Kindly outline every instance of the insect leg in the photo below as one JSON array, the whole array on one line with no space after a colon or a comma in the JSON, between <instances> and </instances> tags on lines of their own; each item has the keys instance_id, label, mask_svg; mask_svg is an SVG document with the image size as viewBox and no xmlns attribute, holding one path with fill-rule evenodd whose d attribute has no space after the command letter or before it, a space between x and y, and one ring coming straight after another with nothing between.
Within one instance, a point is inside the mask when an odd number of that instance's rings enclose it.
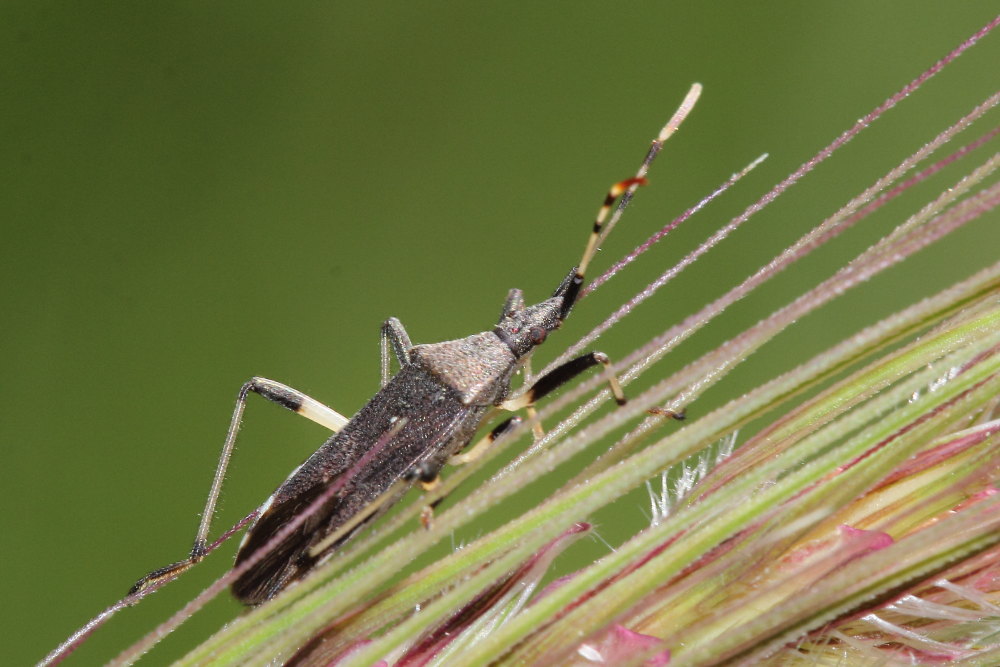
<instances>
[{"instance_id":1,"label":"insect leg","mask_svg":"<svg viewBox=\"0 0 1000 667\"><path fill-rule=\"evenodd\" d=\"M529 409L529 416L535 416L530 412L534 403L583 372L598 364L604 366L606 377L616 401L620 405L624 405L626 399L617 379L611 371L608 356L600 352L592 352L566 362L539 379L529 390L516 398L501 403L499 407L504 410L513 411L524 409ZM520 423L521 419L515 416L503 422L465 453L453 456L448 461L452 464L464 464L475 460L504 433Z\"/></svg>"},{"instance_id":2,"label":"insect leg","mask_svg":"<svg viewBox=\"0 0 1000 667\"><path fill-rule=\"evenodd\" d=\"M558 387L568 382L584 371L597 364L603 365L607 381L618 405L625 405L626 399L617 378L611 370L608 356L601 352L592 352L566 362L539 379L525 392L516 398L501 403L499 407L506 410L526 409L530 418L536 419L537 415L533 406L540 399ZM544 436L544 430L540 422L536 420L533 429L536 440Z\"/></svg>"},{"instance_id":3,"label":"insect leg","mask_svg":"<svg viewBox=\"0 0 1000 667\"><path fill-rule=\"evenodd\" d=\"M510 317L525 309L525 303L523 293L520 289L512 288L509 292L498 322L503 322L505 318ZM533 432L536 439L541 439L545 434L540 422L535 419L537 415L533 407L527 406L528 416L534 420ZM532 377L531 364L531 359L530 355L526 355L521 360L522 368L526 382L530 382Z\"/></svg>"},{"instance_id":4,"label":"insect leg","mask_svg":"<svg viewBox=\"0 0 1000 667\"><path fill-rule=\"evenodd\" d=\"M421 462L414 465L403 474L403 479L408 482L418 481L424 490L428 491L432 490L438 486L440 482L440 478L438 472L431 468L429 464L425 462Z\"/></svg>"},{"instance_id":5,"label":"insect leg","mask_svg":"<svg viewBox=\"0 0 1000 667\"><path fill-rule=\"evenodd\" d=\"M418 481L425 492L431 491L439 486L441 482L440 474L425 463L419 463L415 465L403 475L403 479L409 482ZM432 528L435 508L444 500L443 496L433 502L422 507L420 515L420 522L423 527L428 530Z\"/></svg>"},{"instance_id":6,"label":"insect leg","mask_svg":"<svg viewBox=\"0 0 1000 667\"><path fill-rule=\"evenodd\" d=\"M405 329L399 320L394 317L390 317L382 324L380 339L381 373L381 387L385 387L389 380L390 374L390 359L389 352L390 344L398 362L401 366L409 362L410 357L409 352L413 346Z\"/></svg>"},{"instance_id":7,"label":"insect leg","mask_svg":"<svg viewBox=\"0 0 1000 667\"><path fill-rule=\"evenodd\" d=\"M188 558L156 570L141 578L130 590L130 596L165 579L173 578L205 557L208 534L225 475L242 421L248 395L252 392L299 414L337 433L349 420L316 400L299 391L281 383L261 377L254 377L241 386L222 450L194 543Z\"/></svg>"},{"instance_id":8,"label":"insect leg","mask_svg":"<svg viewBox=\"0 0 1000 667\"><path fill-rule=\"evenodd\" d=\"M457 465L468 463L477 459L490 446L501 436L521 423L522 419L515 415L502 422L466 452L451 457L448 461L450 464Z\"/></svg>"},{"instance_id":9,"label":"insect leg","mask_svg":"<svg viewBox=\"0 0 1000 667\"><path fill-rule=\"evenodd\" d=\"M261 377L254 377L242 386L238 401L245 401L246 394L251 391L300 415L336 433L347 423L348 419L329 407L301 392L281 383Z\"/></svg>"},{"instance_id":10,"label":"insect leg","mask_svg":"<svg viewBox=\"0 0 1000 667\"><path fill-rule=\"evenodd\" d=\"M617 379L611 370L609 358L602 352L592 352L570 360L554 369L536 381L534 385L520 396L503 402L498 406L503 409L513 411L528 407L558 387L571 380L586 370L598 364L603 365L608 383L617 403L621 405L625 405L626 399Z\"/></svg>"},{"instance_id":11,"label":"insect leg","mask_svg":"<svg viewBox=\"0 0 1000 667\"><path fill-rule=\"evenodd\" d=\"M648 413L654 415L670 417L678 421L682 421L686 419L686 413L684 409L676 410L665 407L654 407L647 410Z\"/></svg>"}]
</instances>

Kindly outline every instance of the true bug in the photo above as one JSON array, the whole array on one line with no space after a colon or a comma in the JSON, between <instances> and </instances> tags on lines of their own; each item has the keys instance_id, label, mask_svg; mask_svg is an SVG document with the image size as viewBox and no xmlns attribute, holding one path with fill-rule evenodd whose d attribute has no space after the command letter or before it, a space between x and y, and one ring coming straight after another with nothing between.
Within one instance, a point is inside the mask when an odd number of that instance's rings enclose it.
<instances>
[{"instance_id":1,"label":"true bug","mask_svg":"<svg viewBox=\"0 0 1000 667\"><path fill-rule=\"evenodd\" d=\"M249 393L256 393L331 429L335 433L287 479L259 509L236 555L237 566L252 557L259 560L233 582L233 594L248 606L265 602L301 576L403 496L410 481L431 485L448 459L468 460L516 421L515 416L501 423L467 454L457 456L471 441L483 422L498 409L513 411L531 407L535 401L594 365L603 365L618 404L626 401L604 354L593 351L558 366L517 397L509 398L512 377L534 349L564 322L579 296L590 261L596 252L605 220L617 199L645 182L644 173L667 137L677 128L696 100L701 88L696 84L651 148L637 176L614 184L607 194L598 213L579 264L568 273L548 299L526 307L521 289L510 289L498 321L492 329L460 339L432 344L413 345L400 322L392 317L383 324L381 335L381 389L350 421L319 402L281 383L255 376L241 388L193 548L188 558L150 573L133 586L132 595L176 575L205 557L208 531ZM295 517L300 517L299 526L279 540L274 536ZM389 378L390 347L401 369Z\"/></svg>"}]
</instances>

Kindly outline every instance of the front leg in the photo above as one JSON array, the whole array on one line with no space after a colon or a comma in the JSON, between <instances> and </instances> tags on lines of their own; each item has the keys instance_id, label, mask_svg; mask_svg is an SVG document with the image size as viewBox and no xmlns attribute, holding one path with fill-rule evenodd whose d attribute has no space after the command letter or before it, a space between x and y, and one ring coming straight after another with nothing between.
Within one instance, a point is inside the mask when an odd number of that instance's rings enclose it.
<instances>
[{"instance_id":1,"label":"front leg","mask_svg":"<svg viewBox=\"0 0 1000 667\"><path fill-rule=\"evenodd\" d=\"M512 411L530 407L537 401L593 366L600 364L604 367L606 378L610 388L618 405L623 405L627 402L617 378L612 371L610 362L606 354L599 352L592 352L566 362L540 378L525 392L516 398L505 401L498 406L503 409Z\"/></svg>"},{"instance_id":2,"label":"front leg","mask_svg":"<svg viewBox=\"0 0 1000 667\"><path fill-rule=\"evenodd\" d=\"M498 408L508 411L527 410L530 418L535 419L533 406L537 401L593 366L600 364L604 367L608 383L618 405L625 405L626 399L617 378L612 371L606 354L599 352L592 352L566 362L539 379L526 391L520 396L500 403ZM502 422L466 452L452 456L448 462L452 464L465 464L477 459L500 437L518 425L521 421L520 417L514 416ZM537 438L544 435L537 420L533 429Z\"/></svg>"}]
</instances>

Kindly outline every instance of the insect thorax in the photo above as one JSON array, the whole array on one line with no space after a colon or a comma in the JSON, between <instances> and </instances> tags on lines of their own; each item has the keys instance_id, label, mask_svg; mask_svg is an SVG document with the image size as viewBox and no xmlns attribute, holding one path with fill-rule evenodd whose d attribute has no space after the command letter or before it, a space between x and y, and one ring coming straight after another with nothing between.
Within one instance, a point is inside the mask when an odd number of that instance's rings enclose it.
<instances>
[{"instance_id":1,"label":"insect thorax","mask_svg":"<svg viewBox=\"0 0 1000 667\"><path fill-rule=\"evenodd\" d=\"M458 392L463 402L468 405L492 405L504 399L509 389L509 382L517 361L510 349L492 332L484 332L461 339L431 344L416 345L412 348L410 363L419 366L431 373L443 383Z\"/></svg>"}]
</instances>

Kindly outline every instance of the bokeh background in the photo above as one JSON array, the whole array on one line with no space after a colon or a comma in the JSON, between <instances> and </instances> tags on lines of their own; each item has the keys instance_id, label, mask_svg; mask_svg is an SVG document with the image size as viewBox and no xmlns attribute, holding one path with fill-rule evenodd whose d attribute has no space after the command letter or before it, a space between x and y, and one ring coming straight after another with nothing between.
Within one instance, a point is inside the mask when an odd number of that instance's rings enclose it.
<instances>
[{"instance_id":1,"label":"bokeh background","mask_svg":"<svg viewBox=\"0 0 1000 667\"><path fill-rule=\"evenodd\" d=\"M762 167L581 306L544 355L546 359L874 107L991 19L994 3L853 2L551 3L517 6L506 3L93 3L7 2L0 6L2 262L0 266L0 375L2 663L30 664L119 595L143 572L186 555L238 386L254 373L288 382L350 415L378 388L378 326L389 314L400 317L417 343L459 337L491 326L508 288L520 285L530 300L545 297L577 258L605 187L633 172L652 137L694 80L706 85L699 107L659 159L645 188L595 264L601 269L764 151L772 155ZM600 343L618 358L737 282L995 89L1000 35L992 35L759 216ZM800 324L690 408L695 416L877 319L996 260L1000 233L995 212ZM325 437L321 429L259 400L251 405L216 527L219 531L252 509ZM918 206L912 201L894 206L796 268L677 351L656 373L668 373L820 280ZM234 544L188 576L111 621L69 664L103 663L227 568ZM150 655L150 665L167 662L234 614L239 606L221 598ZM644 522L641 492L595 520L602 537L614 544ZM595 559L608 548L593 540L569 559Z\"/></svg>"}]
</instances>

